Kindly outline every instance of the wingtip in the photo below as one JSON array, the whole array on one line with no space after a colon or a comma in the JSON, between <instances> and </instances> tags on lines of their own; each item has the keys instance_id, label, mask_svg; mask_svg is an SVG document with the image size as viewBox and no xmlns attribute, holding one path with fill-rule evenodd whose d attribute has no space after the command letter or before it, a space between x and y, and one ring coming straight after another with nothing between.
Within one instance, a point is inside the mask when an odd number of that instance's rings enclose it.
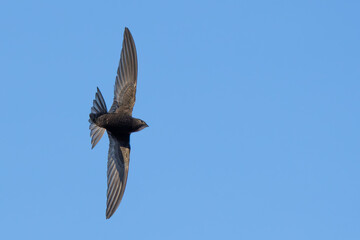
<instances>
[{"instance_id":1,"label":"wingtip","mask_svg":"<svg viewBox=\"0 0 360 240\"><path fill-rule=\"evenodd\" d=\"M113 213L108 212L108 209L106 212L106 219L110 219L113 214Z\"/></svg>"},{"instance_id":2,"label":"wingtip","mask_svg":"<svg viewBox=\"0 0 360 240\"><path fill-rule=\"evenodd\" d=\"M129 35L131 36L131 32L130 32L129 28L125 27L124 34L124 36Z\"/></svg>"}]
</instances>

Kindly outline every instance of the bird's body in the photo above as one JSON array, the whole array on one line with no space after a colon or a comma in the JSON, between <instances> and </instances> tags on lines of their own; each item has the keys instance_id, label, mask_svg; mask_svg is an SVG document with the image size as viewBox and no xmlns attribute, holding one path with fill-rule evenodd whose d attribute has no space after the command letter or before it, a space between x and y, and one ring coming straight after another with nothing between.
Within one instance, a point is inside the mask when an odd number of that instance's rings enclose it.
<instances>
[{"instance_id":1,"label":"bird's body","mask_svg":"<svg viewBox=\"0 0 360 240\"><path fill-rule=\"evenodd\" d=\"M114 97L112 106L108 112L102 94L98 88L89 117L92 148L97 144L106 130L109 137L109 145L107 175L107 201L106 218L110 218L116 210L119 205L124 193L128 175L130 156L130 134L141 130L149 126L143 120L132 117L132 112L135 102L135 98L137 82L137 56L134 41L129 30L125 28L123 44L120 61L115 82Z\"/></svg>"},{"instance_id":2,"label":"bird's body","mask_svg":"<svg viewBox=\"0 0 360 240\"><path fill-rule=\"evenodd\" d=\"M99 116L98 118L94 119L96 121L96 125L100 127L104 128L109 131L114 135L128 134L142 130L143 125L143 121L139 119L134 118L131 116L127 114L117 113L110 113Z\"/></svg>"}]
</instances>

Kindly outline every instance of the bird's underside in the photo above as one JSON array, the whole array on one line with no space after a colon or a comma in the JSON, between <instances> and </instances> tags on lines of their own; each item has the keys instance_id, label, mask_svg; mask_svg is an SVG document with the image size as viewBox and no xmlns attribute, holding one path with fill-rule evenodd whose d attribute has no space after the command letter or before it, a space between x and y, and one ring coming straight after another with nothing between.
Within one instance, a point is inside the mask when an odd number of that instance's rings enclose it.
<instances>
[{"instance_id":1,"label":"bird's underside","mask_svg":"<svg viewBox=\"0 0 360 240\"><path fill-rule=\"evenodd\" d=\"M114 213L118 207L123 197L126 185L129 167L130 155L130 133L140 130L148 126L144 121L132 117L132 111L135 103L135 99L137 80L137 58L135 44L129 29L125 28L123 43L120 60L115 83L113 104L108 112L102 95L99 89L97 89L91 110L89 117L92 148L97 144L106 130L109 138L108 164L107 171L107 189L106 218L110 218Z\"/></svg>"},{"instance_id":2,"label":"bird's underside","mask_svg":"<svg viewBox=\"0 0 360 240\"><path fill-rule=\"evenodd\" d=\"M135 131L134 126L135 125L134 121L137 121L131 116L126 114L116 113L110 113L102 115L96 119L96 124L101 127L106 129L106 130L111 132L114 135L120 135L130 133Z\"/></svg>"}]
</instances>

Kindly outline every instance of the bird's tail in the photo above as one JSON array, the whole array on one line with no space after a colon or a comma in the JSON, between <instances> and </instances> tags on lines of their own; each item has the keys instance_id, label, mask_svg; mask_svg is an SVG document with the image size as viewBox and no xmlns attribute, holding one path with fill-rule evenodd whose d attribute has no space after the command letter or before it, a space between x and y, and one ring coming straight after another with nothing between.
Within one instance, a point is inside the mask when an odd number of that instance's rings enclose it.
<instances>
[{"instance_id":1,"label":"bird's tail","mask_svg":"<svg viewBox=\"0 0 360 240\"><path fill-rule=\"evenodd\" d=\"M103 135L105 131L105 128L99 127L96 123L96 119L100 116L107 113L107 109L106 104L100 91L98 87L95 95L95 99L93 101L93 106L92 106L89 120L90 126L89 125L91 140L92 148L96 147L95 146L99 141Z\"/></svg>"}]
</instances>

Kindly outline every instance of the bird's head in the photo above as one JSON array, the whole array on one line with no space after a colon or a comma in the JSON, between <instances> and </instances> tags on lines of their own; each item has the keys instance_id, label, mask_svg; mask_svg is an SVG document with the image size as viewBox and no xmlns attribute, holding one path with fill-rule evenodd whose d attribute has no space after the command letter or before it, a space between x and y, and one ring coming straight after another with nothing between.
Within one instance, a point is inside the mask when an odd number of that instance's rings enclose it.
<instances>
[{"instance_id":1,"label":"bird's head","mask_svg":"<svg viewBox=\"0 0 360 240\"><path fill-rule=\"evenodd\" d=\"M134 123L134 132L137 132L147 127L149 127L146 123L146 122L140 119L133 119L135 120Z\"/></svg>"}]
</instances>

